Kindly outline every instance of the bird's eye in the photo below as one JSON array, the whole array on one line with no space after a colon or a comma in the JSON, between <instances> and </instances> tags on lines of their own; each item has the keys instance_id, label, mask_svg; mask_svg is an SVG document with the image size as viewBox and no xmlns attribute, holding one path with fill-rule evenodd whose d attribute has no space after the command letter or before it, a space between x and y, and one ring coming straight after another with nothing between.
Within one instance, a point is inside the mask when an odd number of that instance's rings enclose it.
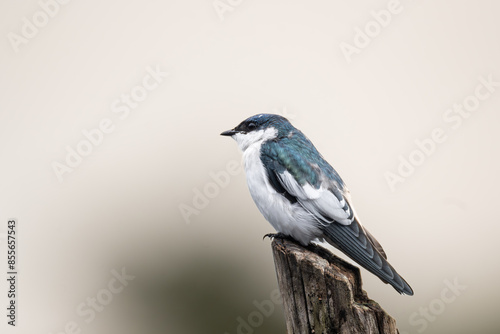
<instances>
[{"instance_id":1,"label":"bird's eye","mask_svg":"<svg viewBox=\"0 0 500 334\"><path fill-rule=\"evenodd\" d=\"M252 122L247 125L248 130L249 130L251 131L256 129L257 125L254 123Z\"/></svg>"}]
</instances>

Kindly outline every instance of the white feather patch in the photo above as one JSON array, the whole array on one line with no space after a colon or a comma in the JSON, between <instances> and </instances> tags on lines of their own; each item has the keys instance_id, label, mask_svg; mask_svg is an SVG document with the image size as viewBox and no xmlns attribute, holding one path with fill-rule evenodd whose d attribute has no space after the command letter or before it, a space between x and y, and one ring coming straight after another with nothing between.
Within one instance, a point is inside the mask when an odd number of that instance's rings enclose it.
<instances>
[{"instance_id":1,"label":"white feather patch","mask_svg":"<svg viewBox=\"0 0 500 334\"><path fill-rule=\"evenodd\" d=\"M344 211L345 201L343 198L340 202L334 194L323 186L317 189L310 185L311 184L300 185L288 171L283 172L285 173L280 174L280 178L289 193L298 198L300 203L310 212L319 218L324 217L327 219L334 220L339 223L344 225L348 225L353 221L349 218L350 212L349 207Z\"/></svg>"},{"instance_id":2,"label":"white feather patch","mask_svg":"<svg viewBox=\"0 0 500 334\"><path fill-rule=\"evenodd\" d=\"M232 136L236 141L241 150L245 152L247 148L254 144L261 143L267 140L276 138L278 131L274 127L270 127L264 130L259 130L253 131L246 133L237 133Z\"/></svg>"}]
</instances>

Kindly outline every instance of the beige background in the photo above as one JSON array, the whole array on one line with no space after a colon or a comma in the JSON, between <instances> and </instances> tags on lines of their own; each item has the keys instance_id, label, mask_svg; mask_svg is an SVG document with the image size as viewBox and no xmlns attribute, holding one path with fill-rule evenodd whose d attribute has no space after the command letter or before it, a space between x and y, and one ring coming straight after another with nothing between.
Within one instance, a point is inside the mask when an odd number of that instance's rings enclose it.
<instances>
[{"instance_id":1,"label":"beige background","mask_svg":"<svg viewBox=\"0 0 500 334\"><path fill-rule=\"evenodd\" d=\"M498 248L499 158L498 154L500 86L455 131L442 118L448 108L474 94L480 76L500 81L500 7L497 1L400 1L401 10L349 64L340 49L341 42L353 43L356 27L362 28L374 19L369 13L387 8L388 1L351 2L339 1L234 1L220 20L212 1L74 1L61 6L52 19L15 52L7 34L20 34L23 21L41 10L37 1L1 1L0 78L0 233L5 233L8 217L19 221L19 294L18 327L10 329L2 312L0 329L15 333L60 333L68 322L75 321L83 333L237 333L237 317L247 318L256 308L251 302L266 300L277 286L269 243L261 237L272 230L250 199L243 171L231 176L227 185L213 189L216 194L186 223L179 208L193 205L194 191L213 186L210 174L225 171L228 163L242 159L234 141L218 135L252 114L267 112L283 113L312 140L349 186L359 217L384 246L394 267L410 282L416 293L414 297L401 296L364 270L364 289L397 319L401 333L497 333L500 328L497 305L500 298ZM408 157L416 148L414 140L428 138L434 128L443 128L447 137L414 173L391 192L383 173L397 170L399 154ZM67 146L75 148L84 138L81 131L95 128L108 117L116 128L60 183L52 168L53 161L64 163ZM75 312L78 305L106 288L115 268L136 276L89 324ZM171 74L124 119L112 111L111 104L141 83L149 65ZM285 333L282 315L279 308L254 333ZM452 303L439 303L447 279L467 286ZM432 306L439 314L422 324L420 312ZM6 306L6 281L1 279L0 303ZM1 240L1 253L5 254L5 240Z\"/></svg>"}]
</instances>

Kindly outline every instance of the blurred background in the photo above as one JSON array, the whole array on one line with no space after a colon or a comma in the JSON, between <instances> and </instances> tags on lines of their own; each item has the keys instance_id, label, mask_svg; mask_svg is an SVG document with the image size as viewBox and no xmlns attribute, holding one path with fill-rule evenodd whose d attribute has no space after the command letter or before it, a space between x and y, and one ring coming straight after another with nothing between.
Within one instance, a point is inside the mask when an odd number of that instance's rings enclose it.
<instances>
[{"instance_id":1,"label":"blurred background","mask_svg":"<svg viewBox=\"0 0 500 334\"><path fill-rule=\"evenodd\" d=\"M498 333L500 325L496 304L500 298L498 248L499 155L500 57L500 5L495 1L313 1L94 1L1 1L0 82L0 250L5 255L8 218L18 219L18 326L11 328L2 314L2 333L210 333L286 333L280 303L266 315L256 305L271 300L277 284L269 240L262 241L262 235L274 231L257 210L249 194L236 142L219 134L255 113L280 113L307 135L348 184L360 219L384 247L391 262L414 288L415 297L402 296L363 269L364 290L396 319L401 333ZM0 279L2 310L7 304L7 281Z\"/></svg>"}]
</instances>

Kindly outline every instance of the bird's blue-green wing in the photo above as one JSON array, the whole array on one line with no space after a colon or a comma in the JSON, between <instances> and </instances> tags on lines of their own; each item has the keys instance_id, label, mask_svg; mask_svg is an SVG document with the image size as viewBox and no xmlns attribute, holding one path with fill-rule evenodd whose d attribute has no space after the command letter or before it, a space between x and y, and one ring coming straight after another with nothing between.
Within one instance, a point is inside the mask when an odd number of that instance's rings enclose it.
<instances>
[{"instance_id":1,"label":"bird's blue-green wing","mask_svg":"<svg viewBox=\"0 0 500 334\"><path fill-rule=\"evenodd\" d=\"M271 141L264 143L261 149L261 159L266 170L269 182L277 192L281 194L293 203L298 202L308 211L316 217L321 224L328 224L335 222L348 226L354 219L354 212L345 195L346 190L342 180L335 170L326 162L311 144L300 146L301 142L296 139L292 143L282 139L277 142Z\"/></svg>"}]
</instances>

